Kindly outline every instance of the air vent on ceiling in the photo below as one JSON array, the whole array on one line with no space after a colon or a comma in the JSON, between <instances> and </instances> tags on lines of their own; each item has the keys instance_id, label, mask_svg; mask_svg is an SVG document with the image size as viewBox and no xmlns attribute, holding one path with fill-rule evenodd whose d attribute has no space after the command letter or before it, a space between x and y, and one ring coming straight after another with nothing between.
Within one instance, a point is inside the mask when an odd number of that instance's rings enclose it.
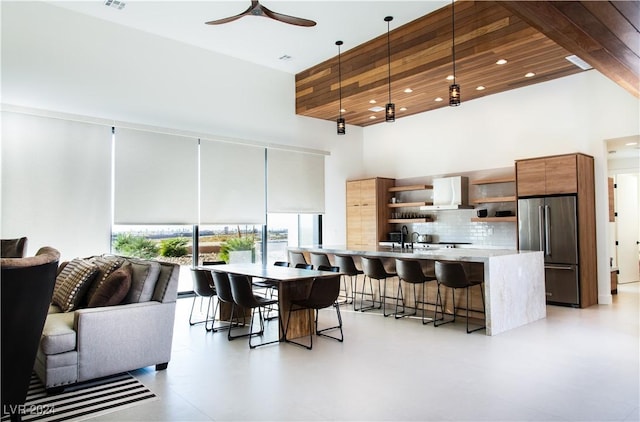
<instances>
[{"instance_id":1,"label":"air vent on ceiling","mask_svg":"<svg viewBox=\"0 0 640 422\"><path fill-rule=\"evenodd\" d=\"M575 55L572 55L565 57L566 59L575 65L583 70L588 70L592 69L592 66L577 56Z\"/></svg>"},{"instance_id":2,"label":"air vent on ceiling","mask_svg":"<svg viewBox=\"0 0 640 422\"><path fill-rule=\"evenodd\" d=\"M115 8L119 10L123 9L125 6L126 5L124 1L114 0L105 0L104 5L106 6Z\"/></svg>"}]
</instances>

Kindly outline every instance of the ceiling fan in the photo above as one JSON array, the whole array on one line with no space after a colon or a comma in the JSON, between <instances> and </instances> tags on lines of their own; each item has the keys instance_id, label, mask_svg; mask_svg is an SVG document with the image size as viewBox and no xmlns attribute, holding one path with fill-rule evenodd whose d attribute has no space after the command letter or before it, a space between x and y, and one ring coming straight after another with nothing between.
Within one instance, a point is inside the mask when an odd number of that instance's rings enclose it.
<instances>
[{"instance_id":1,"label":"ceiling fan","mask_svg":"<svg viewBox=\"0 0 640 422\"><path fill-rule=\"evenodd\" d=\"M242 13L237 15L221 19L205 22L209 25L216 25L231 22L248 15L259 16L266 17L289 24L308 27L315 26L317 22L310 20L274 12L262 5L256 0L252 0L249 8Z\"/></svg>"}]
</instances>

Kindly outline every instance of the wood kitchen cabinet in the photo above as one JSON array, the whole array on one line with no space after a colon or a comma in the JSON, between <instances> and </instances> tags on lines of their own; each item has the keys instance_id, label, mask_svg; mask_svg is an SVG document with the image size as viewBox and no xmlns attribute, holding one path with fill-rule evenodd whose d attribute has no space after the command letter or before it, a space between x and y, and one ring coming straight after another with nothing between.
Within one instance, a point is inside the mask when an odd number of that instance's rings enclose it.
<instances>
[{"instance_id":1,"label":"wood kitchen cabinet","mask_svg":"<svg viewBox=\"0 0 640 422\"><path fill-rule=\"evenodd\" d=\"M367 179L347 181L346 188L346 215L347 247L352 248L372 247L377 246L378 242L386 238L387 228L387 221L390 215L389 209L386 205L390 199L389 188L394 185L395 180L386 178L372 178Z\"/></svg>"},{"instance_id":2,"label":"wood kitchen cabinet","mask_svg":"<svg viewBox=\"0 0 640 422\"><path fill-rule=\"evenodd\" d=\"M524 160L516 161L517 184L518 197L542 195L577 193L578 186L577 171L578 156L587 157L580 154L572 154L570 155L556 156Z\"/></svg>"}]
</instances>

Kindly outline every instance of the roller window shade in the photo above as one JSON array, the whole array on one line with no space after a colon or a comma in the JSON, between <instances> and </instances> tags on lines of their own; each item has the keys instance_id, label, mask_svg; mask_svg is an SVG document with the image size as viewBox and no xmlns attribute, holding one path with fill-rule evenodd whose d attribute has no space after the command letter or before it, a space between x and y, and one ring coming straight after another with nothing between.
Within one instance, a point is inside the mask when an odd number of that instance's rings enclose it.
<instances>
[{"instance_id":1,"label":"roller window shade","mask_svg":"<svg viewBox=\"0 0 640 422\"><path fill-rule=\"evenodd\" d=\"M324 156L315 154L273 149L269 149L267 155L267 170L268 213L307 213L320 214L324 213L325 207L324 178Z\"/></svg>"},{"instance_id":2,"label":"roller window shade","mask_svg":"<svg viewBox=\"0 0 640 422\"><path fill-rule=\"evenodd\" d=\"M108 251L110 242L111 212L111 127L73 121L2 111L1 171L2 189L1 227L3 238L28 237L28 255L32 257L41 246L52 246L59 250L65 259L94 254L98 251Z\"/></svg>"},{"instance_id":3,"label":"roller window shade","mask_svg":"<svg viewBox=\"0 0 640 422\"><path fill-rule=\"evenodd\" d=\"M200 216L200 224L265 224L265 147L260 147L237 144L208 140L201 140L200 152L201 190L200 199L201 203Z\"/></svg>"},{"instance_id":4,"label":"roller window shade","mask_svg":"<svg viewBox=\"0 0 640 422\"><path fill-rule=\"evenodd\" d=\"M197 220L198 203L197 198L198 164L197 155L198 139L137 130L115 128L115 150L114 223L119 224L195 224Z\"/></svg>"}]
</instances>

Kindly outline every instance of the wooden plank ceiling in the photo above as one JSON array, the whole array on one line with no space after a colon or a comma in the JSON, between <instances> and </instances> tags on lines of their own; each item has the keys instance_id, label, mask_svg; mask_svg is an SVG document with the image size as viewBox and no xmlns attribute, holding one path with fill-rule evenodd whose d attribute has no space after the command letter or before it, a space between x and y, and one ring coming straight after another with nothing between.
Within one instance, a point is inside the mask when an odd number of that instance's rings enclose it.
<instances>
[{"instance_id":1,"label":"wooden plank ceiling","mask_svg":"<svg viewBox=\"0 0 640 422\"><path fill-rule=\"evenodd\" d=\"M513 5L527 2L512 2L508 8L502 7L502 2L482 1L456 1L455 6L455 35L456 81L461 87L462 104L473 99L569 75L584 71L564 58L572 53L551 39L519 15L525 14ZM448 88L451 82L446 79L452 72L452 38L451 5L391 31L391 100L396 106L396 119L448 106ZM389 98L386 22L380 16L381 36L351 49L346 39L341 57L342 67L342 106L347 124L363 126L384 122L384 110L375 112L368 109L377 106L384 108ZM336 56L296 75L296 114L335 121L339 113L338 57L336 48ZM495 64L500 59L508 60L506 64ZM527 73L535 74L526 78Z\"/></svg>"}]
</instances>

